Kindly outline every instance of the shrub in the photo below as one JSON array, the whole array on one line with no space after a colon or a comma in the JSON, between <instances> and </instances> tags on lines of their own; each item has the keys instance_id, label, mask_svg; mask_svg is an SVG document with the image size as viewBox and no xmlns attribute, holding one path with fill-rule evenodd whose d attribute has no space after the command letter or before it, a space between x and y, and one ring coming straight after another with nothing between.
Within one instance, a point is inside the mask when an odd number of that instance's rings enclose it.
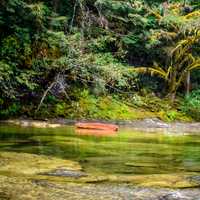
<instances>
[{"instance_id":1,"label":"shrub","mask_svg":"<svg viewBox=\"0 0 200 200\"><path fill-rule=\"evenodd\" d=\"M111 96L103 96L97 97L91 94L90 94L88 90L83 90L83 91L79 93L79 96L77 101L75 101L71 102L71 108L68 108L68 117L73 118L98 119L129 119L133 118L133 113L131 109L127 105ZM69 111L71 110L72 112Z\"/></svg>"},{"instance_id":2,"label":"shrub","mask_svg":"<svg viewBox=\"0 0 200 200\"><path fill-rule=\"evenodd\" d=\"M8 108L4 109L1 109L0 112L0 119L9 118L7 117L15 116L20 114L21 107L19 103L15 103L11 104Z\"/></svg>"},{"instance_id":3,"label":"shrub","mask_svg":"<svg viewBox=\"0 0 200 200\"><path fill-rule=\"evenodd\" d=\"M61 102L63 103L57 103L55 107L55 115L61 117L65 117L66 115L67 110L67 106L65 102Z\"/></svg>"},{"instance_id":4,"label":"shrub","mask_svg":"<svg viewBox=\"0 0 200 200\"><path fill-rule=\"evenodd\" d=\"M186 96L183 103L181 107L181 110L194 119L199 121L200 119L200 89L196 89L198 90L193 91L190 95Z\"/></svg>"}]
</instances>

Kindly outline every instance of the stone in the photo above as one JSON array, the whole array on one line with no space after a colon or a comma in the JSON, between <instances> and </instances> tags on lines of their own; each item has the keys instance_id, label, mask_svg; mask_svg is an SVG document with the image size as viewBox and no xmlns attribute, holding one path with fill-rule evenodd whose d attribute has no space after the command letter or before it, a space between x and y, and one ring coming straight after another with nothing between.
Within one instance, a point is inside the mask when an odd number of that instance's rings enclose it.
<instances>
[{"instance_id":1,"label":"stone","mask_svg":"<svg viewBox=\"0 0 200 200\"><path fill-rule=\"evenodd\" d=\"M83 172L79 171L70 170L62 169L57 169L50 172L47 172L40 175L56 176L65 177L78 178L87 176L87 174Z\"/></svg>"}]
</instances>

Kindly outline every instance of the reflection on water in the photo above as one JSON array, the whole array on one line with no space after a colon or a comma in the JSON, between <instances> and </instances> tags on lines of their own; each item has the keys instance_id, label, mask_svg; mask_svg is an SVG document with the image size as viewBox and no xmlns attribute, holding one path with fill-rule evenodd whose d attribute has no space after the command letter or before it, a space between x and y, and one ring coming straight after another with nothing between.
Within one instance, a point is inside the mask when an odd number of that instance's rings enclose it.
<instances>
[{"instance_id":1,"label":"reflection on water","mask_svg":"<svg viewBox=\"0 0 200 200\"><path fill-rule=\"evenodd\" d=\"M86 135L90 136L103 137L109 136L109 137L113 136L117 136L117 131L111 130L103 130L87 129L79 129L79 128L77 129L76 127L75 132L77 135Z\"/></svg>"},{"instance_id":2,"label":"reflection on water","mask_svg":"<svg viewBox=\"0 0 200 200\"><path fill-rule=\"evenodd\" d=\"M0 151L8 151L39 154L47 155L79 161L86 172L95 173L120 174L132 175L141 174L150 174L182 172L200 172L200 136L182 135L177 136L164 134L135 132L130 129L122 129L113 135L107 136L101 135L102 137L97 136L93 136L91 132L85 133L76 133L73 127L66 127L51 129L25 128L13 126L0 125Z\"/></svg>"}]
</instances>

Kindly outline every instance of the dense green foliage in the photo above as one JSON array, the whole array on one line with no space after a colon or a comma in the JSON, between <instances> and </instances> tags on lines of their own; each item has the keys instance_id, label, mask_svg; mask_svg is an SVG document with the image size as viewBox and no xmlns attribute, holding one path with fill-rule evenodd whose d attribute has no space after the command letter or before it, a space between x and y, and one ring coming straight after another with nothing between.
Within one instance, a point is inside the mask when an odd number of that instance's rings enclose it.
<instances>
[{"instance_id":1,"label":"dense green foliage","mask_svg":"<svg viewBox=\"0 0 200 200\"><path fill-rule=\"evenodd\" d=\"M180 106L180 97L184 97L186 86L188 91L198 87L200 74L198 70L200 63L200 35L198 31L200 26L200 4L196 1L172 0L168 3L161 0L154 1L132 0L119 1L115 0L30 0L1 0L0 5L0 118L23 115L30 117L55 117L86 118L127 119L135 118L132 109L144 109L148 112L159 113L155 115L168 120L179 119L181 114L177 110ZM154 74L161 74L160 77L151 77L147 74L139 74L135 68L150 70ZM178 94L178 100L174 100L174 105L170 105L167 96ZM193 71L189 80L189 71ZM152 109L152 105L160 109ZM188 110L181 110L188 114ZM151 103L153 98L156 103ZM167 105L163 108L160 104ZM196 115L190 115L197 119Z\"/></svg>"},{"instance_id":2,"label":"dense green foliage","mask_svg":"<svg viewBox=\"0 0 200 200\"><path fill-rule=\"evenodd\" d=\"M189 95L187 96L186 97L183 103L182 108L183 111L192 117L198 120L200 120L200 91L199 89L194 91Z\"/></svg>"}]
</instances>

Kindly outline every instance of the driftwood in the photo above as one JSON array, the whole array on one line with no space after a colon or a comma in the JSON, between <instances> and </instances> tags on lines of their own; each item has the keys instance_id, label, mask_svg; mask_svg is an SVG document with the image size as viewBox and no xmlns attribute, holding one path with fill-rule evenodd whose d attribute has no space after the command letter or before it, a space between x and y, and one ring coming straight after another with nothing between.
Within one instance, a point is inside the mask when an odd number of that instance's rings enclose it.
<instances>
[{"instance_id":1,"label":"driftwood","mask_svg":"<svg viewBox=\"0 0 200 200\"><path fill-rule=\"evenodd\" d=\"M43 95L39 104L36 110L36 112L38 112L45 98L48 93L52 88L54 86L55 82L51 83L51 84L43 94Z\"/></svg>"},{"instance_id":2,"label":"driftwood","mask_svg":"<svg viewBox=\"0 0 200 200\"><path fill-rule=\"evenodd\" d=\"M65 83L63 75L59 74L55 77L55 78L53 82L50 85L45 91L43 94L39 104L36 110L36 114L38 112L42 105L48 93L52 90L54 86L59 85L58 91L59 93L63 93L67 99L70 99L66 91L65 92L66 84L67 83Z\"/></svg>"}]
</instances>

